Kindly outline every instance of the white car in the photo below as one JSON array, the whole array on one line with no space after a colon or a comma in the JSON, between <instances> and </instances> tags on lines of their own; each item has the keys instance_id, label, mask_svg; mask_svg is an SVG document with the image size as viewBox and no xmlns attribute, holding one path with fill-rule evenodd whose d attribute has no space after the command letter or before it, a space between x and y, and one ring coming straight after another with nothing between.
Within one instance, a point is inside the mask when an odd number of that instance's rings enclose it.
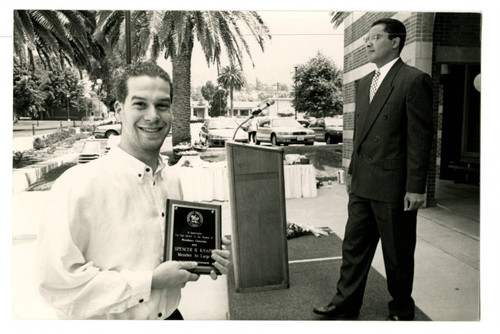
<instances>
[{"instance_id":1,"label":"white car","mask_svg":"<svg viewBox=\"0 0 500 334\"><path fill-rule=\"evenodd\" d=\"M258 123L256 137L256 144L258 145L262 142L270 142L273 146L277 146L281 144L287 145L290 144L299 144L312 145L314 144L315 136L314 131L303 127L297 120L290 118L267 118Z\"/></svg>"},{"instance_id":2,"label":"white car","mask_svg":"<svg viewBox=\"0 0 500 334\"><path fill-rule=\"evenodd\" d=\"M213 118L205 121L202 126L200 130L199 137L201 143L208 147L213 146L224 146L227 140L232 140L234 134L236 130L239 125L234 119L228 118ZM248 134L244 130L240 128L237 133L234 140L238 142L248 142Z\"/></svg>"},{"instance_id":3,"label":"white car","mask_svg":"<svg viewBox=\"0 0 500 334\"><path fill-rule=\"evenodd\" d=\"M96 138L108 138L112 136L116 136L121 134L121 124L120 122L116 122L116 123L98 126L94 129L93 134Z\"/></svg>"},{"instance_id":4,"label":"white car","mask_svg":"<svg viewBox=\"0 0 500 334\"><path fill-rule=\"evenodd\" d=\"M97 159L102 155L101 144L102 140L87 140L84 144L82 151L79 155L78 158L78 163L81 164Z\"/></svg>"}]
</instances>

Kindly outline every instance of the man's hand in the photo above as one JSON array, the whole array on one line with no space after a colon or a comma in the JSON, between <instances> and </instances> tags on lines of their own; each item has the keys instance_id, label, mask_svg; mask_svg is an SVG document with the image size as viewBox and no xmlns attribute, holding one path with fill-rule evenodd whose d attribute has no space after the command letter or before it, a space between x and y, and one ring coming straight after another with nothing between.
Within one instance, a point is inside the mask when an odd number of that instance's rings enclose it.
<instances>
[{"instance_id":1,"label":"man's hand","mask_svg":"<svg viewBox=\"0 0 500 334\"><path fill-rule=\"evenodd\" d=\"M425 194L412 193L408 192L405 194L404 201L404 211L410 211L419 209L423 204L425 200Z\"/></svg>"},{"instance_id":2,"label":"man's hand","mask_svg":"<svg viewBox=\"0 0 500 334\"><path fill-rule=\"evenodd\" d=\"M189 272L188 270L193 269L197 267L197 262L184 262L168 261L162 263L153 271L152 288L154 289L177 288L183 288L187 282L192 281L197 281L200 275Z\"/></svg>"},{"instance_id":3,"label":"man's hand","mask_svg":"<svg viewBox=\"0 0 500 334\"><path fill-rule=\"evenodd\" d=\"M231 255L230 251L228 249L232 243L226 238L222 237L223 250L213 250L211 258L217 261L213 264L222 274L227 275L229 271L229 267L231 263L230 259ZM213 269L210 274L210 275L213 280L217 280L217 274Z\"/></svg>"},{"instance_id":4,"label":"man's hand","mask_svg":"<svg viewBox=\"0 0 500 334\"><path fill-rule=\"evenodd\" d=\"M346 191L349 196L351 189L351 183L352 177L351 175L346 173L345 176Z\"/></svg>"}]
</instances>

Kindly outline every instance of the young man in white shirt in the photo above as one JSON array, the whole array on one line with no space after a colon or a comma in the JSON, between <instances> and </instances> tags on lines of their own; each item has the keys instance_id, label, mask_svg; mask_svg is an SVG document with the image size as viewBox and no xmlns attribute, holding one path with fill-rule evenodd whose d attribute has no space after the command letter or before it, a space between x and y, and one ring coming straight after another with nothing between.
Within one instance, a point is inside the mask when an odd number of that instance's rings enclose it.
<instances>
[{"instance_id":1,"label":"young man in white shirt","mask_svg":"<svg viewBox=\"0 0 500 334\"><path fill-rule=\"evenodd\" d=\"M181 290L186 283L198 280L199 275L189 271L197 266L196 262L163 261L166 199L183 199L179 180L162 161L159 151L172 125L172 85L169 75L158 66L151 63L140 63L129 66L117 76L115 109L117 118L123 123L120 144L112 149L106 156L84 165L79 165L67 171L54 184L39 235L38 267L39 271L39 289L43 298L55 308L61 318L78 319L182 319L177 307L180 301ZM230 252L226 250L213 250L212 257L215 261L214 266L223 274L228 274ZM211 272L211 277L216 280L216 272Z\"/></svg>"}]
</instances>

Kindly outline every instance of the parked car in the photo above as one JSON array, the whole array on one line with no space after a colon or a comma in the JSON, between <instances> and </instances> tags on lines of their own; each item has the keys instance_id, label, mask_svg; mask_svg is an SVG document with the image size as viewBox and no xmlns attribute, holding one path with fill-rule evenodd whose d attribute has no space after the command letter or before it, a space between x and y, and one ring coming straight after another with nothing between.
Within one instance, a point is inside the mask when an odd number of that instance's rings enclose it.
<instances>
[{"instance_id":1,"label":"parked car","mask_svg":"<svg viewBox=\"0 0 500 334\"><path fill-rule=\"evenodd\" d=\"M314 145L314 131L304 128L297 120L290 118L267 118L258 123L256 137L256 144L258 145L262 142L271 142L273 146L284 144L285 146L289 144L299 144Z\"/></svg>"},{"instance_id":2,"label":"parked car","mask_svg":"<svg viewBox=\"0 0 500 334\"><path fill-rule=\"evenodd\" d=\"M334 116L336 117L319 118L314 121L309 125L308 129L313 130L315 134L315 140L321 142L325 142L328 144L336 144L343 141L343 116Z\"/></svg>"},{"instance_id":3,"label":"parked car","mask_svg":"<svg viewBox=\"0 0 500 334\"><path fill-rule=\"evenodd\" d=\"M108 138L111 136L116 135L120 135L121 133L121 122L116 122L111 124L103 125L98 126L94 129L93 134L96 138Z\"/></svg>"},{"instance_id":4,"label":"parked car","mask_svg":"<svg viewBox=\"0 0 500 334\"><path fill-rule=\"evenodd\" d=\"M200 142L208 147L215 146L224 146L227 140L232 140L235 131L239 125L234 119L228 118L213 118L205 121L202 126L199 133ZM235 141L248 143L248 135L243 129L239 129L235 137Z\"/></svg>"},{"instance_id":5,"label":"parked car","mask_svg":"<svg viewBox=\"0 0 500 334\"><path fill-rule=\"evenodd\" d=\"M307 128L310 124L311 122L309 120L303 119L297 119L297 120L303 127Z\"/></svg>"},{"instance_id":6,"label":"parked car","mask_svg":"<svg viewBox=\"0 0 500 334\"><path fill-rule=\"evenodd\" d=\"M121 139L121 135L112 135L114 136L110 136L107 141L104 150L104 155L106 155L109 151L109 150L115 146L119 146L117 145L119 144Z\"/></svg>"},{"instance_id":7,"label":"parked car","mask_svg":"<svg viewBox=\"0 0 500 334\"><path fill-rule=\"evenodd\" d=\"M80 164L89 162L98 158L101 156L101 141L99 140L87 140L84 144L82 151L79 155L78 158L78 163Z\"/></svg>"}]
</instances>

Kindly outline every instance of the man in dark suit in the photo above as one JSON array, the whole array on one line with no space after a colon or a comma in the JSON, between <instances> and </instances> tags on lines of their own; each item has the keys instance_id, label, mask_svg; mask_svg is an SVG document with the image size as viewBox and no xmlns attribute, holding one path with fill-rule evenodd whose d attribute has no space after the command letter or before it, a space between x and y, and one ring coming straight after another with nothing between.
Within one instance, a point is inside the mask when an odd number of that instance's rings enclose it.
<instances>
[{"instance_id":1,"label":"man in dark suit","mask_svg":"<svg viewBox=\"0 0 500 334\"><path fill-rule=\"evenodd\" d=\"M379 239L381 239L388 289L392 299L389 303L389 320L413 320L415 305L411 296L414 272L414 254L416 242L416 226L417 210L424 204L427 173L433 136L432 82L430 76L415 68L407 65L399 58L406 39L406 27L399 21L392 19L382 19L373 23L365 41L369 60L376 65L377 69L361 79L357 87L353 152L348 170L347 190L349 194L348 217L343 244L342 264L336 293L328 305L315 308L313 312L333 318L357 318L361 307L368 274Z\"/></svg>"}]
</instances>

